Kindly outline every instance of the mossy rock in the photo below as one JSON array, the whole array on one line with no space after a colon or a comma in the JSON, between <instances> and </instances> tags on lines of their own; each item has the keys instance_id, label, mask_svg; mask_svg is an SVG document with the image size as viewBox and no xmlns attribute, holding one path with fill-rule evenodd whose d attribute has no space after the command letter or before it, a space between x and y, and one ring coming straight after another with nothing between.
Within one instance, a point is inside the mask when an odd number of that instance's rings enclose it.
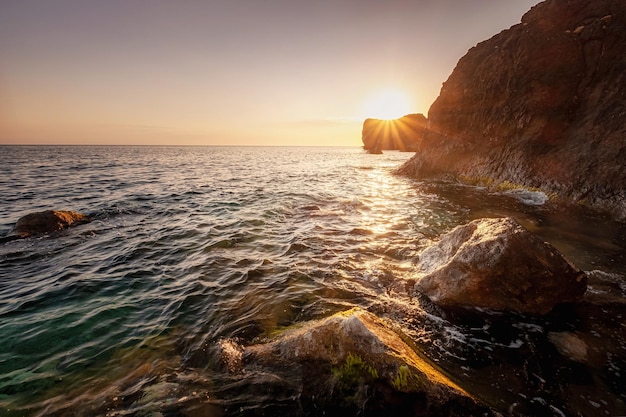
<instances>
[{"instance_id":1,"label":"mossy rock","mask_svg":"<svg viewBox=\"0 0 626 417\"><path fill-rule=\"evenodd\" d=\"M347 415L376 415L393 412L423 415L467 415L467 411L491 415L491 411L477 402L468 392L459 386L423 356L419 354L382 320L370 313L360 309L352 309L319 321L308 323L286 331L272 342L248 347L244 351L242 368L233 378L237 380L236 386L255 391L255 375L260 377L258 383L264 383L266 390L270 375L298 398L298 402L302 408L300 412L290 409L291 413L306 415L331 415L343 413ZM265 410L267 405L255 405Z\"/></svg>"}]
</instances>

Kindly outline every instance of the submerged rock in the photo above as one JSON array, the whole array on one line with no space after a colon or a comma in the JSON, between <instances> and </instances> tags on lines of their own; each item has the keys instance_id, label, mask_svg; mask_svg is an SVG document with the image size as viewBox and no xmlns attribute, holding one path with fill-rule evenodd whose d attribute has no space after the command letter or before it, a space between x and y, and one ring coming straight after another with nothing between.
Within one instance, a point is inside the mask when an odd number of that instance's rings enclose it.
<instances>
[{"instance_id":1,"label":"submerged rock","mask_svg":"<svg viewBox=\"0 0 626 417\"><path fill-rule=\"evenodd\" d=\"M626 219L626 62L623 55L626 48L626 3L622 0L547 0L538 4L522 17L522 22L473 47L460 60L428 112L428 132L417 144L416 155L398 171L416 177L452 176L465 182L495 185L505 182L535 188L570 201L610 211L619 219Z\"/></svg>"},{"instance_id":2,"label":"submerged rock","mask_svg":"<svg viewBox=\"0 0 626 417\"><path fill-rule=\"evenodd\" d=\"M85 223L90 221L89 217L80 213L69 211L62 211L48 210L46 211L31 213L19 219L9 237L14 239L55 232L69 227L75 225Z\"/></svg>"},{"instance_id":3,"label":"submerged rock","mask_svg":"<svg viewBox=\"0 0 626 417\"><path fill-rule=\"evenodd\" d=\"M237 367L240 380L227 385L247 393L252 392L280 393L280 398L271 395L266 404L260 404L256 395L255 404L250 404L252 414L254 408L262 409L265 414L270 409L273 415L299 415L334 415L341 412L351 415L392 415L397 412L403 415L492 415L491 410L477 403L470 395L414 350L396 333L388 328L385 323L371 313L358 309L352 309L289 331L271 342L247 347L244 351L241 368ZM291 408L285 408L287 402L291 404Z\"/></svg>"},{"instance_id":4,"label":"submerged rock","mask_svg":"<svg viewBox=\"0 0 626 417\"><path fill-rule=\"evenodd\" d=\"M450 306L472 306L534 314L547 314L556 304L578 301L586 291L587 276L552 246L532 234L511 218L494 219L480 219L456 228L447 234L435 245L425 250L420 257L421 277L416 281L415 289L439 305Z\"/></svg>"}]
</instances>

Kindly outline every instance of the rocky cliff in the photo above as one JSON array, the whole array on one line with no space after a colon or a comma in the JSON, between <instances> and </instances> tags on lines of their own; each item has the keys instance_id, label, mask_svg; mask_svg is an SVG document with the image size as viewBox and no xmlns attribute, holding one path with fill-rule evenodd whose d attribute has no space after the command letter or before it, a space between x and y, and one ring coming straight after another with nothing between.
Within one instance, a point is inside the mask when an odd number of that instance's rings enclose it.
<instances>
[{"instance_id":1,"label":"rocky cliff","mask_svg":"<svg viewBox=\"0 0 626 417\"><path fill-rule=\"evenodd\" d=\"M392 120L366 119L363 125L362 136L362 140L364 144L364 148L370 152L375 153L385 150L416 151L418 142L426 131L427 121L426 117L421 114L411 114L400 118Z\"/></svg>"},{"instance_id":2,"label":"rocky cliff","mask_svg":"<svg viewBox=\"0 0 626 417\"><path fill-rule=\"evenodd\" d=\"M493 184L507 182L540 189L565 199L611 211L619 218L626 219L626 0L547 0L537 5L524 15L520 23L475 46L460 60L431 107L428 116L429 131L416 147L417 154L400 169L400 173L421 177L449 175L465 181Z\"/></svg>"}]
</instances>

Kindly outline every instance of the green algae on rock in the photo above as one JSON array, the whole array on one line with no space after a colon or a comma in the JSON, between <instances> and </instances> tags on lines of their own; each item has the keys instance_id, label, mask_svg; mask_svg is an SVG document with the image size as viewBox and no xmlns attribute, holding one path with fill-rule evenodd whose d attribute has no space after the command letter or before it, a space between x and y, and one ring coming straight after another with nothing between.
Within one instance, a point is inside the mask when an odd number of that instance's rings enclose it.
<instances>
[{"instance_id":1,"label":"green algae on rock","mask_svg":"<svg viewBox=\"0 0 626 417\"><path fill-rule=\"evenodd\" d=\"M492 413L488 408L480 404L466 391L450 379L447 375L405 343L401 337L376 316L357 307L319 321L312 322L288 331L269 343L249 346L245 349L241 377L260 371L280 376L284 372L302 372L301 386L297 388L300 403L331 411L359 412L364 415L377 415L384 410L400 411L409 409L430 415L464 415L468 412Z\"/></svg>"}]
</instances>

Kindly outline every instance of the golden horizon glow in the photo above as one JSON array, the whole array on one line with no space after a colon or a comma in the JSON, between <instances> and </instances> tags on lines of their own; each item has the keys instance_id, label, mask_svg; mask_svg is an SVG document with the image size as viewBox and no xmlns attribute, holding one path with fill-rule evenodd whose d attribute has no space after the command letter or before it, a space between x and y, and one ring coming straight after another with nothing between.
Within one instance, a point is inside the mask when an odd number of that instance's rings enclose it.
<instances>
[{"instance_id":1,"label":"golden horizon glow","mask_svg":"<svg viewBox=\"0 0 626 417\"><path fill-rule=\"evenodd\" d=\"M521 0L514 2L484 1L480 7L466 2L435 2L426 7L420 2L337 2L331 7L320 7L317 3L278 0L270 6L260 1L214 2L178 2L138 0L130 2L98 2L97 11L90 2L0 1L0 144L181 145L360 146L363 120L367 118L393 119L412 113L426 113L459 58L473 45L514 24L538 0ZM441 20L456 30L441 30ZM410 43L410 51L401 48Z\"/></svg>"},{"instance_id":2,"label":"golden horizon glow","mask_svg":"<svg viewBox=\"0 0 626 417\"><path fill-rule=\"evenodd\" d=\"M412 101L408 94L401 90L393 88L386 88L375 93L369 97L365 103L364 109L366 118L373 118L383 120L395 120L412 112Z\"/></svg>"}]
</instances>

